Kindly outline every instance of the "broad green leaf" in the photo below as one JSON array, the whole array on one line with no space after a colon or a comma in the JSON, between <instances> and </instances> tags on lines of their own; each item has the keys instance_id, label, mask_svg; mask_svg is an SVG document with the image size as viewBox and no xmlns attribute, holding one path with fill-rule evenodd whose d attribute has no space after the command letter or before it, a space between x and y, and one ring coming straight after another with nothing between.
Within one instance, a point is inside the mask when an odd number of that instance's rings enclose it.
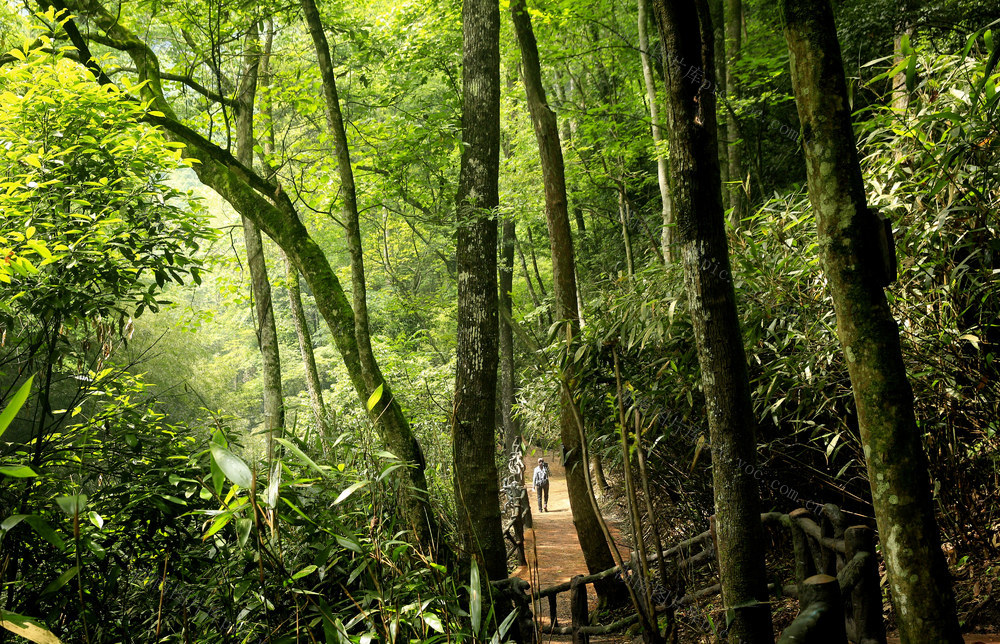
<instances>
[{"instance_id":1,"label":"broad green leaf","mask_svg":"<svg viewBox=\"0 0 1000 644\"><path fill-rule=\"evenodd\" d=\"M0 415L0 436L2 436L21 408L29 395L34 376L30 376L22 386L18 390Z\"/></svg>"},{"instance_id":2,"label":"broad green leaf","mask_svg":"<svg viewBox=\"0 0 1000 644\"><path fill-rule=\"evenodd\" d=\"M101 515L94 511L90 511L88 514L90 521L99 529L103 529L104 521Z\"/></svg>"},{"instance_id":3,"label":"broad green leaf","mask_svg":"<svg viewBox=\"0 0 1000 644\"><path fill-rule=\"evenodd\" d=\"M17 478L28 478L38 476L38 474L28 466L21 465L19 466L0 466L0 474L10 477Z\"/></svg>"},{"instance_id":4,"label":"broad green leaf","mask_svg":"<svg viewBox=\"0 0 1000 644\"><path fill-rule=\"evenodd\" d=\"M298 579L306 576L316 571L318 567L315 565L308 565L292 575L291 579Z\"/></svg>"},{"instance_id":5,"label":"broad green leaf","mask_svg":"<svg viewBox=\"0 0 1000 644\"><path fill-rule=\"evenodd\" d=\"M37 644L61 644L61 642L56 636L34 619L8 611L0 610L0 626L11 632Z\"/></svg>"},{"instance_id":6,"label":"broad green leaf","mask_svg":"<svg viewBox=\"0 0 1000 644\"><path fill-rule=\"evenodd\" d=\"M380 400L382 396L384 383L378 386L368 399L367 404L367 408L369 412L377 405Z\"/></svg>"},{"instance_id":7,"label":"broad green leaf","mask_svg":"<svg viewBox=\"0 0 1000 644\"><path fill-rule=\"evenodd\" d=\"M79 570L78 566L73 566L65 571L57 578L53 581L42 591L42 595L50 594L57 591L64 586L78 574Z\"/></svg>"},{"instance_id":8,"label":"broad green leaf","mask_svg":"<svg viewBox=\"0 0 1000 644\"><path fill-rule=\"evenodd\" d=\"M69 516L74 517L84 512L87 502L87 496L82 493L77 495L69 495L56 498L57 505Z\"/></svg>"},{"instance_id":9,"label":"broad green leaf","mask_svg":"<svg viewBox=\"0 0 1000 644\"><path fill-rule=\"evenodd\" d=\"M211 444L211 452L213 460L229 480L244 488L249 489L252 484L252 474L248 466L238 457L228 450L215 443Z\"/></svg>"}]
</instances>

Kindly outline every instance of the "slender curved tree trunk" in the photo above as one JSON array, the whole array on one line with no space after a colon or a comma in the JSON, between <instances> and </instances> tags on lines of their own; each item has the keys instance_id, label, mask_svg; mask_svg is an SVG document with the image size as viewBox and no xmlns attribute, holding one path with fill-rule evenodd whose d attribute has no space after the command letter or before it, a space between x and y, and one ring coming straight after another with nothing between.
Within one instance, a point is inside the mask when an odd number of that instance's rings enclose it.
<instances>
[{"instance_id":1,"label":"slender curved tree trunk","mask_svg":"<svg viewBox=\"0 0 1000 644\"><path fill-rule=\"evenodd\" d=\"M500 143L499 7L495 0L465 0L463 7L463 72L462 153L457 204L458 325L455 394L452 428L456 505L465 557L475 557L493 581L507 577L506 548L502 534L498 473L496 465L496 400L498 353L497 211Z\"/></svg>"},{"instance_id":2,"label":"slender curved tree trunk","mask_svg":"<svg viewBox=\"0 0 1000 644\"><path fill-rule=\"evenodd\" d=\"M528 104L538 143L542 169L553 272L553 287L557 320L565 326L566 351L571 355L574 338L579 332L579 317L573 243L568 214L563 160L556 117L548 105L542 83L537 46L524 0L512 0L511 12L522 55L522 69ZM567 486L573 518L582 551L589 571L595 573L615 566L609 545L604 538L590 500L585 469L589 466L582 458L583 451L570 393L574 377L572 369L568 367L562 376L569 386L561 387L560 430L564 453ZM594 585L604 599L615 585L610 581Z\"/></svg>"},{"instance_id":3,"label":"slender curved tree trunk","mask_svg":"<svg viewBox=\"0 0 1000 644\"><path fill-rule=\"evenodd\" d=\"M767 588L758 486L753 474L756 470L755 424L744 345L740 329L731 274L722 203L716 127L716 102L713 90L714 64L713 34L706 0L682 4L671 0L653 0L666 59L665 64L673 202L688 305L695 336L706 402L711 444L714 495L718 540L717 556L724 605L733 612L729 632L730 642L773 642ZM687 66L698 66L707 82L693 82L685 76Z\"/></svg>"},{"instance_id":4,"label":"slender curved tree trunk","mask_svg":"<svg viewBox=\"0 0 1000 644\"><path fill-rule=\"evenodd\" d=\"M256 333L262 360L263 389L262 393L264 428L266 435L267 459L269 464L274 460L274 437L282 432L284 424L284 407L279 350L272 304L272 296L260 230L245 216L241 216L256 316ZM259 69L262 53L258 41L258 31L255 24L248 33L239 88L236 101L237 125L237 159L249 168L253 166L253 118Z\"/></svg>"},{"instance_id":5,"label":"slender curved tree trunk","mask_svg":"<svg viewBox=\"0 0 1000 644\"><path fill-rule=\"evenodd\" d=\"M383 397L390 395L372 350L370 338L366 292L366 282L355 184L348 143L339 101L332 59L320 16L314 0L300 0L308 29L314 45L321 77L327 124L335 142L348 245L351 261L353 334L362 379L371 386L372 393L378 386L383 385ZM388 422L399 425L401 453L390 447L396 456L415 463L420 471L415 480L416 496L404 492L403 502L409 507L410 522L422 543L430 543L435 529L435 522L426 497L426 483L423 472L424 463L422 452L401 410ZM398 408L398 403L392 399L393 408Z\"/></svg>"},{"instance_id":6,"label":"slender curved tree trunk","mask_svg":"<svg viewBox=\"0 0 1000 644\"><path fill-rule=\"evenodd\" d=\"M149 114L146 121L162 128L168 139L186 144L181 153L193 162L193 169L203 183L214 190L283 249L315 294L317 308L330 330L360 401L363 405L380 385L384 392L368 411L369 417L377 428L386 447L407 464L408 484L403 491L402 512L414 533L414 540L430 552L436 548L436 521L428 501L424 457L398 402L375 362L363 367L354 329L354 313L339 281L324 253L303 225L291 200L276 181L263 178L229 153L181 122L163 93L159 63L153 50L125 26L97 0L80 3L70 0L71 10L87 16L105 33L101 43L126 53L136 66L142 95L162 116Z\"/></svg>"},{"instance_id":7,"label":"slender curved tree trunk","mask_svg":"<svg viewBox=\"0 0 1000 644\"><path fill-rule=\"evenodd\" d=\"M666 262L673 262L673 220L671 206L667 157L662 152L663 131L660 124L659 107L652 64L649 51L648 26L649 22L648 9L648 0L638 0L638 26L639 48L647 99L651 122L651 128L657 166L657 177L661 200L662 230L661 237L662 253Z\"/></svg>"},{"instance_id":8,"label":"slender curved tree trunk","mask_svg":"<svg viewBox=\"0 0 1000 644\"><path fill-rule=\"evenodd\" d=\"M810 200L816 215L819 246L837 317L837 333L847 358L880 538L902 642L962 642L951 584L936 525L926 458L914 414L913 396L900 349L898 326L892 316L883 288L886 282L877 232L882 223L868 206L852 126L842 60L831 8L827 0L784 0L781 4L806 161Z\"/></svg>"},{"instance_id":9,"label":"slender curved tree trunk","mask_svg":"<svg viewBox=\"0 0 1000 644\"><path fill-rule=\"evenodd\" d=\"M286 270L286 277L287 287L294 325L305 370L307 388L310 400L310 405L320 437L321 448L325 457L329 455L329 443L332 436L331 428L327 420L327 412L323 398L322 387L319 377L312 342L311 334L306 321L301 298L300 282L298 272L284 253L283 254Z\"/></svg>"}]
</instances>

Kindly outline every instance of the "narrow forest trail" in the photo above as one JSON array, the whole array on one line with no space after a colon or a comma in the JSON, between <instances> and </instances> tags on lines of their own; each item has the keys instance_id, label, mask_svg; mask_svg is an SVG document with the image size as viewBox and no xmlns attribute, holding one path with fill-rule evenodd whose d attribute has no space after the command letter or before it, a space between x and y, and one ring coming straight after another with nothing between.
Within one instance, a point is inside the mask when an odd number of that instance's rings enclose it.
<instances>
[{"instance_id":1,"label":"narrow forest trail","mask_svg":"<svg viewBox=\"0 0 1000 644\"><path fill-rule=\"evenodd\" d=\"M525 477L532 509L533 529L525 530L525 548L528 565L519 567L513 574L532 583L532 590L549 587L570 580L574 576L588 573L572 518L564 470L559 455L530 451L525 457L526 470ZM550 484L548 512L538 512L537 497L530 485L531 474L539 457L544 457L550 468ZM557 603L557 618L560 626L569 626L571 622L570 609L570 592L558 594ZM605 517L624 560L628 560L631 550L621 543L620 534L613 520ZM543 625L549 625L548 602L543 600L540 613L536 605L536 621ZM557 642L572 641L570 636L557 636L542 634L541 642ZM597 597L592 585L588 585L588 595L591 612L597 607ZM591 637L591 642L620 642L620 638L610 637Z\"/></svg>"}]
</instances>

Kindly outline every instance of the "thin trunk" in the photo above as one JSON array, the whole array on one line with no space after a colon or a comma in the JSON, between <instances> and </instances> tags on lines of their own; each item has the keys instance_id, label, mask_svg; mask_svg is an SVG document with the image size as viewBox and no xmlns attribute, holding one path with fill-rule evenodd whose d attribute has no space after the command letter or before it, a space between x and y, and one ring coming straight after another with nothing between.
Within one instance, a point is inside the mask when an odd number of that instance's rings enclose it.
<instances>
[{"instance_id":1,"label":"thin trunk","mask_svg":"<svg viewBox=\"0 0 1000 644\"><path fill-rule=\"evenodd\" d=\"M505 452L516 486L517 497L514 508L513 526L515 539L522 547L517 549L518 563L525 566L523 547L525 525L531 525L530 504L524 486L523 442L519 420L514 416L514 402L518 385L514 355L513 332L508 320L512 318L512 300L515 223L511 217L503 221L500 251L499 280L499 305L501 310L499 346L500 356L500 405L503 428Z\"/></svg>"},{"instance_id":2,"label":"thin trunk","mask_svg":"<svg viewBox=\"0 0 1000 644\"><path fill-rule=\"evenodd\" d=\"M722 206L716 126L716 103L713 91L714 63L713 35L706 0L690 3L653 0L666 59L665 74L668 93L670 159L673 180L672 193L687 299L701 370L710 432L715 510L718 529L718 562L723 601L731 615L729 640L750 643L773 642L767 589L759 493L753 474L756 470L755 418L750 393L747 362L736 308ZM686 79L682 65L697 65L703 71L706 83L693 83Z\"/></svg>"},{"instance_id":3,"label":"thin trunk","mask_svg":"<svg viewBox=\"0 0 1000 644\"><path fill-rule=\"evenodd\" d=\"M631 236L628 225L628 220L630 216L629 205L625 198L624 190L624 186L619 186L618 199L619 216L621 225L622 239L625 253L626 271L630 280L634 278L635 270Z\"/></svg>"},{"instance_id":4,"label":"thin trunk","mask_svg":"<svg viewBox=\"0 0 1000 644\"><path fill-rule=\"evenodd\" d=\"M603 458L598 450L593 450L591 454L591 471L599 489L603 492L607 490L611 487L607 480L603 466Z\"/></svg>"},{"instance_id":5,"label":"thin trunk","mask_svg":"<svg viewBox=\"0 0 1000 644\"><path fill-rule=\"evenodd\" d=\"M498 342L497 224L495 216L499 201L498 183L500 143L499 6L492 0L466 0L463 5L463 60L462 157L456 205L457 215L458 316L455 393L452 429L456 502L460 534L466 557L475 557L492 581L507 578L506 548L502 534L498 474L495 455Z\"/></svg>"},{"instance_id":6,"label":"thin trunk","mask_svg":"<svg viewBox=\"0 0 1000 644\"><path fill-rule=\"evenodd\" d=\"M305 320L304 310L302 304L298 271L294 267L288 258L283 253L286 270L287 288L298 342L305 369L307 387L312 411L319 433L324 456L329 456L327 443L332 433L326 417L327 415L313 349L311 335Z\"/></svg>"},{"instance_id":7,"label":"thin trunk","mask_svg":"<svg viewBox=\"0 0 1000 644\"><path fill-rule=\"evenodd\" d=\"M517 251L525 278L527 287L529 292L529 296L533 304L536 309L542 305L540 300L533 285L531 275L527 266L526 259L520 244L515 235L515 247Z\"/></svg>"},{"instance_id":8,"label":"thin trunk","mask_svg":"<svg viewBox=\"0 0 1000 644\"><path fill-rule=\"evenodd\" d=\"M893 89L892 93L893 97L892 102L893 107L901 112L905 112L909 105L909 93L907 89L906 76L906 70L902 69L892 78ZM908 38L912 37L913 31L912 27L906 27L902 32L895 35L893 45L893 66L897 65L903 62L905 55L903 51L903 40L905 35Z\"/></svg>"},{"instance_id":9,"label":"thin trunk","mask_svg":"<svg viewBox=\"0 0 1000 644\"><path fill-rule=\"evenodd\" d=\"M837 317L837 334L847 358L872 493L873 504L902 642L962 642L953 594L935 520L926 459L914 414L912 393L901 354L898 329L882 287L887 283L882 262L882 251L877 230L882 224L867 204L848 103L846 83L832 10L828 2L782 0L794 92L803 134L810 198L816 217L819 246Z\"/></svg>"},{"instance_id":10,"label":"thin trunk","mask_svg":"<svg viewBox=\"0 0 1000 644\"><path fill-rule=\"evenodd\" d=\"M666 156L662 153L663 145L663 134L659 116L659 108L652 64L649 52L648 25L648 0L638 0L638 26L639 48L651 124L652 137L654 142L654 151L657 163L657 175L661 201L662 229L661 238L662 254L666 262L673 262L673 222L670 197L668 166Z\"/></svg>"},{"instance_id":11,"label":"thin trunk","mask_svg":"<svg viewBox=\"0 0 1000 644\"><path fill-rule=\"evenodd\" d=\"M742 151L743 143L736 143L741 139L738 124L730 112L727 124L728 148L728 175L730 182L729 191L729 205L732 209L729 220L736 225L747 215L748 203L746 184L747 179L743 170ZM742 0L726 0L725 21L725 35L726 41L725 50L727 57L725 84L729 94L735 101L740 97L740 87L735 74L735 65L741 57L743 30L743 7Z\"/></svg>"},{"instance_id":12,"label":"thin trunk","mask_svg":"<svg viewBox=\"0 0 1000 644\"><path fill-rule=\"evenodd\" d=\"M542 297L548 297L548 294L541 276L540 273L535 250L535 244L530 226L525 226L528 238L528 248L535 277L537 281L539 291Z\"/></svg>"},{"instance_id":13,"label":"thin trunk","mask_svg":"<svg viewBox=\"0 0 1000 644\"><path fill-rule=\"evenodd\" d=\"M537 46L524 0L514 0L511 4L511 12L522 55L522 70L528 105L537 139L541 161L552 265L556 320L565 326L560 336L565 338L567 355L572 355L573 342L580 329L573 243L567 207L564 168L556 117L548 105L542 83ZM561 388L560 431L563 447L567 485L572 513L582 551L589 571L595 573L613 566L614 562L609 545L602 537L599 524L589 498L590 493L586 479L588 463L582 457L582 448L571 396L574 377L572 367L570 363L561 375L564 384ZM610 581L594 584L598 594L606 599L615 586Z\"/></svg>"},{"instance_id":14,"label":"thin trunk","mask_svg":"<svg viewBox=\"0 0 1000 644\"><path fill-rule=\"evenodd\" d=\"M724 103L717 108L717 135L720 164L720 171L724 209L728 211L732 206L731 201L728 156L728 123L731 117L726 111L725 104L727 97L727 67L725 25L725 0L708 0L713 28L713 34L715 46L715 61L716 95Z\"/></svg>"},{"instance_id":15,"label":"thin trunk","mask_svg":"<svg viewBox=\"0 0 1000 644\"><path fill-rule=\"evenodd\" d=\"M402 500L418 541L429 546L434 539L435 521L426 496L425 463L420 447L395 399L391 396L371 348L366 295L366 283L354 178L347 138L339 102L333 64L323 25L314 0L300 0L308 29L313 42L321 77L327 124L335 142L343 203L343 212L351 261L353 337L353 347L357 354L360 379L368 393L361 396L365 401L379 386L383 387L382 397L392 408L394 413L382 423L396 426L391 430L396 446L390 448L397 457L416 463L418 468L407 468L414 490L402 492Z\"/></svg>"},{"instance_id":16,"label":"thin trunk","mask_svg":"<svg viewBox=\"0 0 1000 644\"><path fill-rule=\"evenodd\" d=\"M274 454L274 437L282 432L284 421L284 410L279 351L272 302L271 288L268 277L260 230L244 215L242 220L252 291L255 302L258 344L262 358L264 431L266 435L268 464L272 462ZM250 168L253 164L253 116L261 55L257 29L255 24L248 34L243 60L243 66L236 104L237 122L237 160Z\"/></svg>"}]
</instances>

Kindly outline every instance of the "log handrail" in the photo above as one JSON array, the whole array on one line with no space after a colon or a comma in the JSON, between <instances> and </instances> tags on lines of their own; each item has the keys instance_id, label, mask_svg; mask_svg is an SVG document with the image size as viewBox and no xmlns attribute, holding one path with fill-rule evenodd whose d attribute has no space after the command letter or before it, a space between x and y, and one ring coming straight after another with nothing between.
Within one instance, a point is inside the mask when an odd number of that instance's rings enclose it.
<instances>
[{"instance_id":1,"label":"log handrail","mask_svg":"<svg viewBox=\"0 0 1000 644\"><path fill-rule=\"evenodd\" d=\"M824 641L836 641L841 631L867 634L875 642L885 642L873 531L865 526L847 526L844 516L837 506L829 504L820 508L820 523L813 519L804 508L787 513L771 512L761 514L762 524L783 527L790 531L794 547L796 584L768 584L769 592L800 600L800 614L782 636L780 642L820 641L799 639L797 633L808 633L819 624L840 623L831 627L820 626L832 638ZM650 564L661 558L685 554L695 547L703 545L699 552L677 561L677 568L696 566L715 557L712 530L707 530L659 553L652 553L646 559ZM547 597L551 606L560 592L575 591L578 602L587 585L633 569L634 561L605 570L525 594L533 602ZM618 632L636 622L639 615L632 615L606 625L592 625L580 622L567 626L558 626L553 610L549 625L540 628L544 634L573 635L577 638ZM720 592L720 584L715 584L654 607L657 613L686 605ZM836 572L836 577L816 572ZM834 589L837 600L831 604Z\"/></svg>"}]
</instances>

